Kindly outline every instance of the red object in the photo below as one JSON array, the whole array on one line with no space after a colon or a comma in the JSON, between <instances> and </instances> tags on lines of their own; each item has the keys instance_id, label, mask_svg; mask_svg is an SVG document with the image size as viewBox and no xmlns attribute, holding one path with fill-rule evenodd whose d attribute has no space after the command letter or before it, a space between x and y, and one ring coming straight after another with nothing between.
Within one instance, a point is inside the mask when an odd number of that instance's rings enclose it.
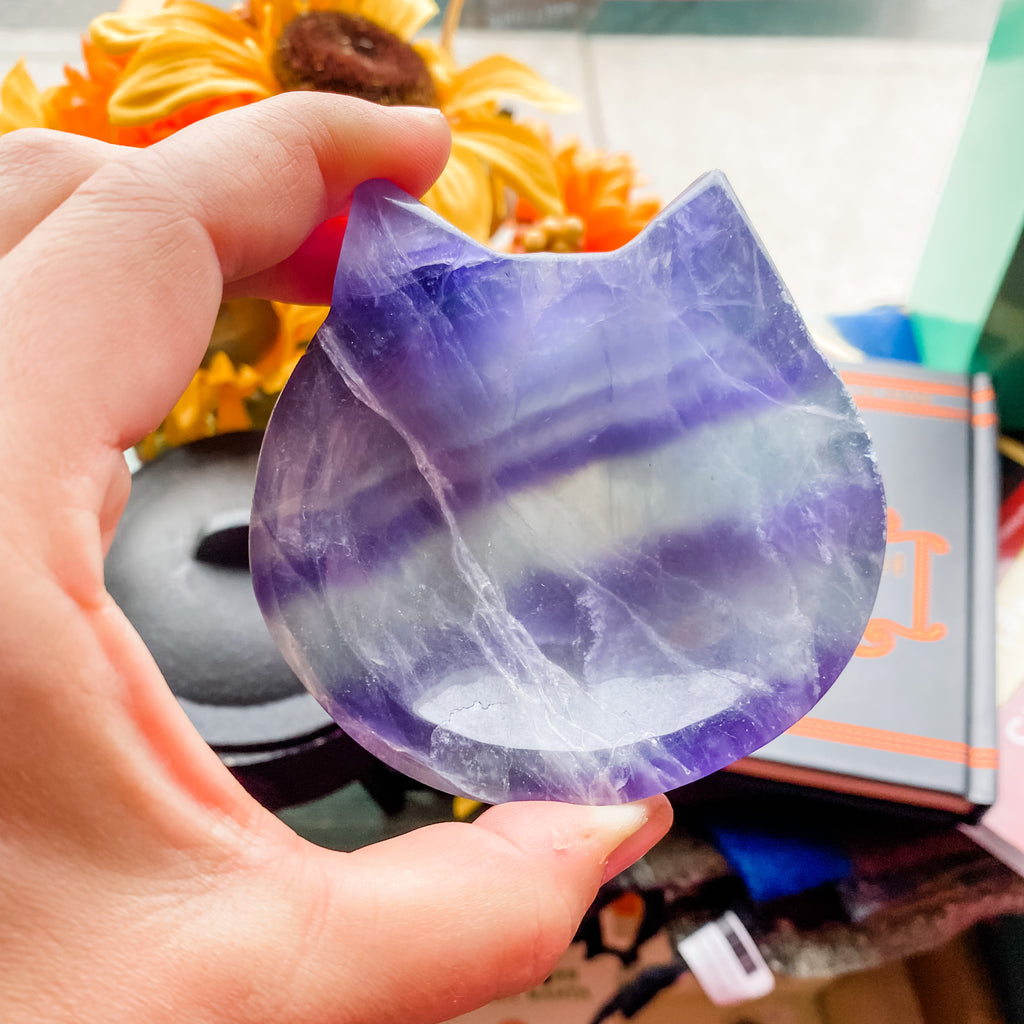
<instances>
[{"instance_id":1,"label":"red object","mask_svg":"<svg viewBox=\"0 0 1024 1024\"><path fill-rule=\"evenodd\" d=\"M1024 546L1024 482L1020 482L1003 502L1001 506L998 533L998 552L1000 561L1015 558Z\"/></svg>"}]
</instances>

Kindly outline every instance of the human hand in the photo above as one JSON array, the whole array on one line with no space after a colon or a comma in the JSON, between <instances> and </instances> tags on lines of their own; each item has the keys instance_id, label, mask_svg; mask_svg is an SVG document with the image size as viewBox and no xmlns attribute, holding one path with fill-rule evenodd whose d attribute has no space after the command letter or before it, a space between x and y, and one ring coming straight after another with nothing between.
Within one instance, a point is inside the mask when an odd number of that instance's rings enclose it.
<instances>
[{"instance_id":1,"label":"human hand","mask_svg":"<svg viewBox=\"0 0 1024 1024\"><path fill-rule=\"evenodd\" d=\"M0 465L4 583L0 595L0 1020L45 1021L338 1024L439 1021L542 980L565 947L603 878L625 867L661 837L672 816L663 797L611 809L518 803L492 808L473 824L440 824L346 855L306 843L247 796L189 724L138 637L103 587L103 556L130 487L122 452L157 424L184 388L203 354L223 292L328 302L333 263L313 229L340 210L356 183L385 176L416 195L426 190L447 159L448 130L437 112L388 109L337 96L293 93L203 121L146 150L123 150L75 136L25 130L0 138Z\"/></svg>"}]
</instances>

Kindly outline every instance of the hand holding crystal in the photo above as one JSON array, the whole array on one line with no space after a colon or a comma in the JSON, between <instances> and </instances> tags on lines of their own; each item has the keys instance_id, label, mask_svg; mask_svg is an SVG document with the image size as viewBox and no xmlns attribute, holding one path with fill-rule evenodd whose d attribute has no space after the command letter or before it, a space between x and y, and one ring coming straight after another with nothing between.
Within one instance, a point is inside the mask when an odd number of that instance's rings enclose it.
<instances>
[{"instance_id":1,"label":"hand holding crystal","mask_svg":"<svg viewBox=\"0 0 1024 1024\"><path fill-rule=\"evenodd\" d=\"M0 620L0 653L5 701L0 726L0 1015L5 1021L404 1022L441 1020L542 979L569 941L603 877L625 867L663 834L670 816L665 798L610 808L515 803L492 809L474 823L436 826L348 855L309 846L247 796L187 722L143 645L103 587L103 556L131 484L121 452L160 422L200 362L222 295L259 294L297 301L328 302L338 239L316 227L341 212L356 183L382 177L420 195L443 168L449 141L444 119L437 111L384 108L345 97L296 92L198 123L146 150L124 150L70 134L24 130L0 139L0 308L3 318L0 455L3 477L5 579Z\"/></svg>"}]
</instances>

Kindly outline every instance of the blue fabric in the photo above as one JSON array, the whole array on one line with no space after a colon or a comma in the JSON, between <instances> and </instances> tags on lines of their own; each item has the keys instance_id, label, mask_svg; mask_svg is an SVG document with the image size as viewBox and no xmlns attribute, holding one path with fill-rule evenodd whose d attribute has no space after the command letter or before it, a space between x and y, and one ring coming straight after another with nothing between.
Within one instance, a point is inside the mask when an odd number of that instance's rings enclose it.
<instances>
[{"instance_id":1,"label":"blue fabric","mask_svg":"<svg viewBox=\"0 0 1024 1024\"><path fill-rule=\"evenodd\" d=\"M902 308L895 306L881 306L856 314L830 316L831 323L845 340L868 356L916 362L920 362L920 356L912 323Z\"/></svg>"},{"instance_id":2,"label":"blue fabric","mask_svg":"<svg viewBox=\"0 0 1024 1024\"><path fill-rule=\"evenodd\" d=\"M852 863L848 854L833 840L809 830L805 832L756 824L715 822L709 826L712 842L744 883L751 898L756 902L763 902L800 893L827 884L838 882L852 874Z\"/></svg>"}]
</instances>

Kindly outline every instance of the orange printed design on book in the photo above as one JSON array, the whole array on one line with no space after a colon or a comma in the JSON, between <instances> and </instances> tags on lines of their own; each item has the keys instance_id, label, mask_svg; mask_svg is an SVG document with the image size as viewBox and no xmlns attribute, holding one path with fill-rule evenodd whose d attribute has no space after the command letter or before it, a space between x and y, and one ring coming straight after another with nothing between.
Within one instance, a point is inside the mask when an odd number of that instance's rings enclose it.
<instances>
[{"instance_id":1,"label":"orange printed design on book","mask_svg":"<svg viewBox=\"0 0 1024 1024\"><path fill-rule=\"evenodd\" d=\"M993 409L973 413L971 420L972 424L975 428L983 428L994 427L998 425L998 413ZM996 401L996 396L994 387L987 385L975 389L972 394L972 400L976 408L985 405L990 405Z\"/></svg>"},{"instance_id":2,"label":"orange printed design on book","mask_svg":"<svg viewBox=\"0 0 1024 1024\"><path fill-rule=\"evenodd\" d=\"M961 383L914 380L878 375L870 372L842 371L841 376L859 408L913 416L965 421L971 419L971 411L964 402L972 396L969 387Z\"/></svg>"},{"instance_id":3,"label":"orange printed design on book","mask_svg":"<svg viewBox=\"0 0 1024 1024\"><path fill-rule=\"evenodd\" d=\"M965 742L948 740L805 716L786 731L792 735L872 749L969 765L973 768L987 768L994 769L998 767L998 751L993 748L972 748Z\"/></svg>"},{"instance_id":4,"label":"orange printed design on book","mask_svg":"<svg viewBox=\"0 0 1024 1024\"><path fill-rule=\"evenodd\" d=\"M931 556L947 554L950 548L949 542L937 533L921 530L904 530L901 518L897 512L890 508L887 513L887 560L899 561L902 565L908 556L905 552L892 550L894 545L910 544L909 559L912 569L912 592L909 625L887 618L873 618L869 620L861 642L853 654L857 657L874 658L885 656L893 650L898 638L921 642L934 642L946 637L947 629L943 623L929 622L929 609L931 586Z\"/></svg>"}]
</instances>

